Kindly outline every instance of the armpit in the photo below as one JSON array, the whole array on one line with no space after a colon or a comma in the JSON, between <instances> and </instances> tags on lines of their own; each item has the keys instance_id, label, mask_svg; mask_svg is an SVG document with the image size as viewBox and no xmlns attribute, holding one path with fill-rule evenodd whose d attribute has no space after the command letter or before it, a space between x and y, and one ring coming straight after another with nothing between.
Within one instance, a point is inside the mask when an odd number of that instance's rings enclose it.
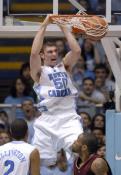
<instances>
[{"instance_id":1,"label":"armpit","mask_svg":"<svg viewBox=\"0 0 121 175\"><path fill-rule=\"evenodd\" d=\"M71 73L72 69L71 70L70 65L65 64L63 60L63 62L64 66L67 72Z\"/></svg>"}]
</instances>

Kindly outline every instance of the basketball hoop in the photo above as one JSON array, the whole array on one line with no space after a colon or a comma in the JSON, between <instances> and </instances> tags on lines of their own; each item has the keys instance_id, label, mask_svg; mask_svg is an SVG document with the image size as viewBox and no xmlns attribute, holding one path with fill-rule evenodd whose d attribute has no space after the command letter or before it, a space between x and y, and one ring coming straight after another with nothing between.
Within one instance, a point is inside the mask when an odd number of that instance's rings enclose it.
<instances>
[{"instance_id":1,"label":"basketball hoop","mask_svg":"<svg viewBox=\"0 0 121 175\"><path fill-rule=\"evenodd\" d=\"M108 24L106 20L103 16L89 15L84 12L80 13L75 14L77 15L52 15L51 17L52 23L67 25L71 27L73 33L77 35L82 35L86 37L87 38L91 38L93 40L99 40L104 37L108 30Z\"/></svg>"}]
</instances>

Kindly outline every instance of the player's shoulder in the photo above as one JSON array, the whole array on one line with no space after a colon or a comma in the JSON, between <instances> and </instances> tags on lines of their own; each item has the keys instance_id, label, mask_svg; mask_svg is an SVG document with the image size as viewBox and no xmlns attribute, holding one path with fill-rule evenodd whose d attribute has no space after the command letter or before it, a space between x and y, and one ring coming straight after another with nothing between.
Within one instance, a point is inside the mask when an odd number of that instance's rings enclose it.
<instances>
[{"instance_id":1,"label":"player's shoulder","mask_svg":"<svg viewBox=\"0 0 121 175\"><path fill-rule=\"evenodd\" d=\"M3 150L7 148L11 147L11 142L10 142L8 143L7 143L3 145L0 146L0 150Z\"/></svg>"},{"instance_id":2,"label":"player's shoulder","mask_svg":"<svg viewBox=\"0 0 121 175\"><path fill-rule=\"evenodd\" d=\"M35 161L36 163L36 161L40 160L40 156L39 151L36 147L35 149L33 149L30 155L30 159Z\"/></svg>"},{"instance_id":3,"label":"player's shoulder","mask_svg":"<svg viewBox=\"0 0 121 175\"><path fill-rule=\"evenodd\" d=\"M55 66L57 67L60 68L58 67L63 67L64 65L64 63L62 62L59 63Z\"/></svg>"},{"instance_id":4,"label":"player's shoulder","mask_svg":"<svg viewBox=\"0 0 121 175\"><path fill-rule=\"evenodd\" d=\"M26 142L24 142L22 143L17 145L16 148L19 150L24 150L25 153L31 154L31 152L35 149L37 148L33 145ZM14 146L14 148L15 148L15 147Z\"/></svg>"},{"instance_id":5,"label":"player's shoulder","mask_svg":"<svg viewBox=\"0 0 121 175\"><path fill-rule=\"evenodd\" d=\"M103 158L99 157L97 157L93 162L93 164L100 164L105 162L105 160Z\"/></svg>"},{"instance_id":6,"label":"player's shoulder","mask_svg":"<svg viewBox=\"0 0 121 175\"><path fill-rule=\"evenodd\" d=\"M62 61L56 65L57 68L61 70L67 71L68 69L68 65L64 65L66 64Z\"/></svg>"},{"instance_id":7,"label":"player's shoulder","mask_svg":"<svg viewBox=\"0 0 121 175\"><path fill-rule=\"evenodd\" d=\"M97 157L93 162L91 166L91 168L93 171L94 172L103 171L108 172L108 166L106 160L100 157Z\"/></svg>"},{"instance_id":8,"label":"player's shoulder","mask_svg":"<svg viewBox=\"0 0 121 175\"><path fill-rule=\"evenodd\" d=\"M32 148L35 148L35 146L29 143L25 142L24 142L20 145Z\"/></svg>"}]
</instances>

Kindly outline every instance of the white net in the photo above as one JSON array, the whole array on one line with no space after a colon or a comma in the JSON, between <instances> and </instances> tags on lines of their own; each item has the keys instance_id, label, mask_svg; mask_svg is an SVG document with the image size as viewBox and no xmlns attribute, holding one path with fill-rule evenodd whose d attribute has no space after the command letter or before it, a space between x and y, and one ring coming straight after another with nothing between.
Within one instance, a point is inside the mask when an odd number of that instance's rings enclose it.
<instances>
[{"instance_id":1,"label":"white net","mask_svg":"<svg viewBox=\"0 0 121 175\"><path fill-rule=\"evenodd\" d=\"M51 16L52 22L58 24L68 25L72 28L72 32L79 35L83 35L87 37L92 38L94 40L98 40L105 36L108 30L108 24L105 18L105 17L102 16L88 15L87 14L83 12L84 13L79 13L75 15L55 15Z\"/></svg>"}]
</instances>

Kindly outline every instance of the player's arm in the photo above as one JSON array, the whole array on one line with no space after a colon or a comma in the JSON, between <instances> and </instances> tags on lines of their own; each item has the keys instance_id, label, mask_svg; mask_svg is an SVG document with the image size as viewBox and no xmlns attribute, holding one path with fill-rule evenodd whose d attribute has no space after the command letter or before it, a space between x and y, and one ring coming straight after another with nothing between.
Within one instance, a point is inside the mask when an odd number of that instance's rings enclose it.
<instances>
[{"instance_id":1,"label":"player's arm","mask_svg":"<svg viewBox=\"0 0 121 175\"><path fill-rule=\"evenodd\" d=\"M105 160L101 158L96 158L98 159L94 160L91 166L91 170L93 171L95 175L108 175L108 168L107 164Z\"/></svg>"},{"instance_id":2,"label":"player's arm","mask_svg":"<svg viewBox=\"0 0 121 175\"><path fill-rule=\"evenodd\" d=\"M80 47L77 41L74 36L65 25L59 25L64 34L66 38L68 43L71 50L71 51L68 52L65 56L63 60L65 66L69 66L70 69L75 65L77 61L80 57L81 51Z\"/></svg>"},{"instance_id":3,"label":"player's arm","mask_svg":"<svg viewBox=\"0 0 121 175\"><path fill-rule=\"evenodd\" d=\"M40 175L40 157L39 152L36 148L34 151L33 150L30 156L30 174L33 175Z\"/></svg>"},{"instance_id":4,"label":"player's arm","mask_svg":"<svg viewBox=\"0 0 121 175\"><path fill-rule=\"evenodd\" d=\"M37 82L39 81L40 75L39 73L41 72L41 58L40 54L43 44L44 36L46 28L49 23L50 19L49 20L49 16L47 16L43 23L41 25L40 29L37 33L34 39L32 46L30 58L30 62L31 76L34 81Z\"/></svg>"}]
</instances>

